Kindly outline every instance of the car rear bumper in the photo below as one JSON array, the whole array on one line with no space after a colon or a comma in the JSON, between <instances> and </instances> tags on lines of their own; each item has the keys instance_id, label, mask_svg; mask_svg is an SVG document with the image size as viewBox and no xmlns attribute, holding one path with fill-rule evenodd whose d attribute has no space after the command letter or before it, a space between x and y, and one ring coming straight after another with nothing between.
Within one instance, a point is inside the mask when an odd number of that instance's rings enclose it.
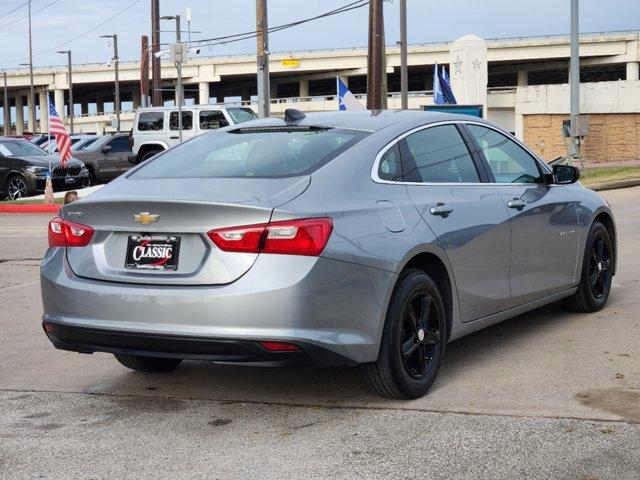
<instances>
[{"instance_id":1,"label":"car rear bumper","mask_svg":"<svg viewBox=\"0 0 640 480\"><path fill-rule=\"evenodd\" d=\"M57 347L78 351L146 352L151 355L209 359L224 362L278 364L277 360L294 360L320 365L373 362L377 357L388 297L395 278L392 272L331 259L280 255L260 255L250 270L236 281L226 285L198 286L141 285L94 280L75 276L67 261L64 249L57 248L48 250L41 267L41 283L44 309L43 322L53 325L54 334L49 337ZM289 342L300 346L302 351L290 356L267 357L257 342L266 340ZM172 342L180 346L173 352Z\"/></svg>"},{"instance_id":2,"label":"car rear bumper","mask_svg":"<svg viewBox=\"0 0 640 480\"><path fill-rule=\"evenodd\" d=\"M219 363L228 363L258 366L333 366L354 363L347 358L332 351L311 344L298 342L294 345L299 349L292 351L271 351L262 346L257 340L217 339L190 336L165 335L95 329L59 324L43 321L43 327L50 341L58 349L83 353L105 352L157 357L213 361Z\"/></svg>"}]
</instances>

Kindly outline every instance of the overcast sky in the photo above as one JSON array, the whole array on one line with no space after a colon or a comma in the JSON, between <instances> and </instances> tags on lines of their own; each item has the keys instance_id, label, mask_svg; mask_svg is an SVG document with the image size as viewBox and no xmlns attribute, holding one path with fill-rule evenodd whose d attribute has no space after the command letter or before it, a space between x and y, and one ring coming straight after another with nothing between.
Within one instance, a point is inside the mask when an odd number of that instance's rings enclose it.
<instances>
[{"instance_id":1,"label":"overcast sky","mask_svg":"<svg viewBox=\"0 0 640 480\"><path fill-rule=\"evenodd\" d=\"M132 4L135 0L32 0L34 66L63 64L66 58L54 52L59 49L72 49L74 63L106 62L112 51L106 40L97 38L102 34L118 33L120 57L123 61L139 59L140 35L150 33L150 0L140 0L124 13L80 39L58 46L96 26L119 11ZM408 35L410 43L416 43L452 40L468 32L487 38L543 35L569 33L569 0L408 0ZM271 51L365 46L367 37L367 6L356 10L271 34ZM184 14L188 6L193 12L192 30L203 32L192 34L193 39L214 37L255 30L255 0L160 0L162 15ZM581 0L581 31L586 32L640 29L640 0ZM28 59L26 6L6 15L26 0L0 0L0 69L14 67ZM349 3L354 0L269 0L269 25L274 26L312 16ZM385 3L385 24L387 45L398 41L398 16L399 0ZM220 55L255 52L255 39L202 50L201 55ZM176 37L170 33L163 33L162 40L170 42ZM174 29L174 22L161 22L167 30Z\"/></svg>"}]
</instances>

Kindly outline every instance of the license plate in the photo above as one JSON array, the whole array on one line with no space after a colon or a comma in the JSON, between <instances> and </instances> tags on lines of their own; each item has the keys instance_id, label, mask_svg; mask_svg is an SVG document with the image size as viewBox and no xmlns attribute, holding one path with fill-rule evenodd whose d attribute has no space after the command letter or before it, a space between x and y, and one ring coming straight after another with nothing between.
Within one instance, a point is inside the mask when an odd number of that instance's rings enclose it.
<instances>
[{"instance_id":1,"label":"license plate","mask_svg":"<svg viewBox=\"0 0 640 480\"><path fill-rule=\"evenodd\" d=\"M125 267L131 269L162 270L177 270L180 242L180 237L161 235L135 235L128 238L128 243Z\"/></svg>"},{"instance_id":2,"label":"license plate","mask_svg":"<svg viewBox=\"0 0 640 480\"><path fill-rule=\"evenodd\" d=\"M70 184L75 183L75 178L68 176L64 178L65 184Z\"/></svg>"}]
</instances>

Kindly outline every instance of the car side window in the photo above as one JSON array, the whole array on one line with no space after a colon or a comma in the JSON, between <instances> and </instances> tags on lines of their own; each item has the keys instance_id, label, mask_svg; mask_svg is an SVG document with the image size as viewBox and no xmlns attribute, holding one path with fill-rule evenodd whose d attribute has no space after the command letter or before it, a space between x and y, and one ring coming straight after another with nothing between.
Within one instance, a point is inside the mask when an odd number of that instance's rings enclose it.
<instances>
[{"instance_id":1,"label":"car side window","mask_svg":"<svg viewBox=\"0 0 640 480\"><path fill-rule=\"evenodd\" d=\"M182 111L182 130L191 130L193 127L193 113L190 111ZM179 130L179 119L177 110L170 112L170 130Z\"/></svg>"},{"instance_id":2,"label":"car side window","mask_svg":"<svg viewBox=\"0 0 640 480\"><path fill-rule=\"evenodd\" d=\"M131 152L131 149L129 145L129 141L128 137L124 136L119 136L110 140L108 144L111 148L110 153L118 153Z\"/></svg>"},{"instance_id":3,"label":"car side window","mask_svg":"<svg viewBox=\"0 0 640 480\"><path fill-rule=\"evenodd\" d=\"M487 161L497 183L542 183L543 178L535 160L530 154L515 142L504 135L492 129L477 125L468 125L469 130L479 146Z\"/></svg>"},{"instance_id":4,"label":"car side window","mask_svg":"<svg viewBox=\"0 0 640 480\"><path fill-rule=\"evenodd\" d=\"M404 140L410 159L405 159L404 176L404 181L427 183L479 183L480 179L473 160L464 141L455 125L442 125L421 130L408 136Z\"/></svg>"},{"instance_id":5,"label":"car side window","mask_svg":"<svg viewBox=\"0 0 640 480\"><path fill-rule=\"evenodd\" d=\"M378 177L383 180L394 181L398 181L402 180L401 159L399 146L396 142L392 147L387 150L382 156L379 163L378 173Z\"/></svg>"},{"instance_id":6,"label":"car side window","mask_svg":"<svg viewBox=\"0 0 640 480\"><path fill-rule=\"evenodd\" d=\"M229 124L224 115L222 111L214 110L204 110L199 112L199 119L200 129L206 130L211 129L215 129L228 126Z\"/></svg>"},{"instance_id":7,"label":"car side window","mask_svg":"<svg viewBox=\"0 0 640 480\"><path fill-rule=\"evenodd\" d=\"M138 125L137 127L138 131L159 131L163 130L164 112L144 112L139 114L138 121Z\"/></svg>"}]
</instances>

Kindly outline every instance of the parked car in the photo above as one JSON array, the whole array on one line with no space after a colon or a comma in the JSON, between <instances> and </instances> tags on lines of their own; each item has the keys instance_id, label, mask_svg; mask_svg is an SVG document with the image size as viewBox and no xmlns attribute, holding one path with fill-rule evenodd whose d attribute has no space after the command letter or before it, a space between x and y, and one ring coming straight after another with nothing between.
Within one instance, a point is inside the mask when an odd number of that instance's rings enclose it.
<instances>
[{"instance_id":1,"label":"parked car","mask_svg":"<svg viewBox=\"0 0 640 480\"><path fill-rule=\"evenodd\" d=\"M179 143L179 137L178 112L176 108L154 107L138 109L134 119L134 124L131 134L131 144L136 163L143 161ZM250 108L238 107L217 107L210 105L183 106L182 117L183 141L212 130L256 119L256 115Z\"/></svg>"},{"instance_id":2,"label":"parked car","mask_svg":"<svg viewBox=\"0 0 640 480\"><path fill-rule=\"evenodd\" d=\"M91 176L93 183L110 181L130 169L132 165L129 160L132 154L127 133L118 134L101 136L94 141L74 151L73 155L84 162Z\"/></svg>"},{"instance_id":3,"label":"parked car","mask_svg":"<svg viewBox=\"0 0 640 480\"><path fill-rule=\"evenodd\" d=\"M569 165L546 166L530 149L503 130L477 117L413 111L304 113L288 110L284 120L268 118L210 132L162 153L91 196L63 208L49 226L50 246L41 269L45 332L57 348L85 353L111 352L126 368L155 373L172 369L184 359L202 359L240 364L364 365L365 378L381 396L412 398L424 395L437 377L449 341L559 299L572 311L593 312L605 307L616 268L616 231L612 211L599 194L578 184L579 170Z\"/></svg>"},{"instance_id":4,"label":"parked car","mask_svg":"<svg viewBox=\"0 0 640 480\"><path fill-rule=\"evenodd\" d=\"M99 137L96 135L80 135L76 134L70 136L71 142L71 150L74 151L86 146L95 141ZM39 146L44 150L48 152L50 150L55 153L59 153L57 142L54 137L50 141L46 141Z\"/></svg>"},{"instance_id":5,"label":"parked car","mask_svg":"<svg viewBox=\"0 0 640 480\"><path fill-rule=\"evenodd\" d=\"M83 188L91 185L89 174L83 163L73 158L68 161L65 167L62 166L58 155L50 155L45 151L27 140L12 138L0 137L0 200L8 197L12 200L33 195L44 191L46 178L50 163L52 167L52 183L54 191L65 190L71 188Z\"/></svg>"}]
</instances>

